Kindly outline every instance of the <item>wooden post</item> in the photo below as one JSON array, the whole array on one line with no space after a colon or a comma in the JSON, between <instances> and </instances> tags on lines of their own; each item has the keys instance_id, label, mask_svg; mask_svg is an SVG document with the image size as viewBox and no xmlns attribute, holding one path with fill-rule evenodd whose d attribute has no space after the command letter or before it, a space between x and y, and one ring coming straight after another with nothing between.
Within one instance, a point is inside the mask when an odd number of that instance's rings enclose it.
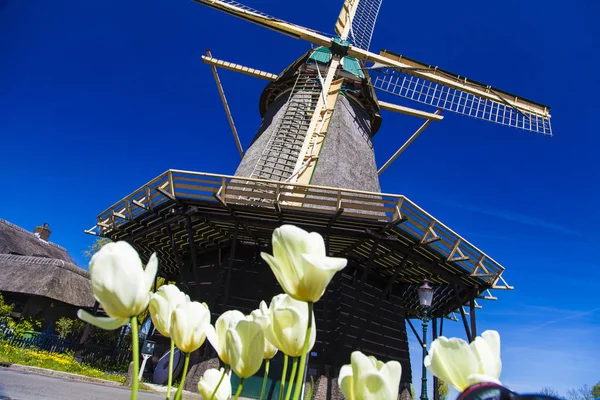
<instances>
[{"instance_id":1,"label":"wooden post","mask_svg":"<svg viewBox=\"0 0 600 400\"><path fill-rule=\"evenodd\" d=\"M439 400L439 380L434 374L433 379L433 400ZM437 325L437 318L435 317L433 318L432 319L432 340L434 341L436 340L438 336Z\"/></svg>"},{"instance_id":2,"label":"wooden post","mask_svg":"<svg viewBox=\"0 0 600 400\"><path fill-rule=\"evenodd\" d=\"M471 336L473 340L475 339L477 335L476 318L475 302L475 298L472 298L470 302L470 310L471 330Z\"/></svg>"},{"instance_id":3,"label":"wooden post","mask_svg":"<svg viewBox=\"0 0 600 400\"><path fill-rule=\"evenodd\" d=\"M237 238L239 226L238 220L236 219L234 227L234 231L232 239L232 243L227 271L226 278L223 303L222 311L226 311L229 294L231 275L233 266L236 248Z\"/></svg>"},{"instance_id":4,"label":"wooden post","mask_svg":"<svg viewBox=\"0 0 600 400\"><path fill-rule=\"evenodd\" d=\"M470 328L469 330L469 325L467 321L463 306L458 293L458 288L455 284L454 289L454 294L459 308L463 323L467 338L469 343L472 342L472 338Z\"/></svg>"},{"instance_id":5,"label":"wooden post","mask_svg":"<svg viewBox=\"0 0 600 400\"><path fill-rule=\"evenodd\" d=\"M194 279L196 282L195 284L196 292L198 296L198 300L200 300L202 295L200 288L200 280L198 275L198 271L196 245L194 239L194 234L192 226L191 216L188 214L185 215L186 222L186 226L188 237L188 243L190 250L190 254L192 271Z\"/></svg>"}]
</instances>

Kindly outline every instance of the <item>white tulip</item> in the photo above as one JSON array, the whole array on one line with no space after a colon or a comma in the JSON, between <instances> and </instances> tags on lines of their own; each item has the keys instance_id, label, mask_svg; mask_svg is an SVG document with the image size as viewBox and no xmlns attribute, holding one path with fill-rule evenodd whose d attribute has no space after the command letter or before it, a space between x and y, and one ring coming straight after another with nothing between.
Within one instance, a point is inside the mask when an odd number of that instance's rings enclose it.
<instances>
[{"instance_id":1,"label":"white tulip","mask_svg":"<svg viewBox=\"0 0 600 400\"><path fill-rule=\"evenodd\" d=\"M259 308L251 312L251 318L260 324L264 334L265 334L264 349L264 354L263 359L269 360L273 358L276 354L278 350L266 337L266 331L271 320L271 316L270 311L268 307L264 301L261 301Z\"/></svg>"},{"instance_id":2,"label":"white tulip","mask_svg":"<svg viewBox=\"0 0 600 400\"><path fill-rule=\"evenodd\" d=\"M248 378L255 374L260 368L262 364L264 352L264 335L261 327L257 322L246 320L241 320L227 330L226 339L226 353L232 369L240 378Z\"/></svg>"},{"instance_id":3,"label":"white tulip","mask_svg":"<svg viewBox=\"0 0 600 400\"><path fill-rule=\"evenodd\" d=\"M225 376L221 381L224 371L223 367L219 370L212 368L205 371L198 384L198 387L200 394L204 400L208 400L212 397L216 387L219 386L214 396L214 400L229 400L232 394L232 389L230 380L228 376Z\"/></svg>"},{"instance_id":4,"label":"white tulip","mask_svg":"<svg viewBox=\"0 0 600 400\"><path fill-rule=\"evenodd\" d=\"M279 350L285 354L292 357L298 357L302 355L303 347L306 336L309 315L308 314L308 304L304 302L296 300L285 294L281 294L274 297L271 302L269 310L270 318L261 315L258 319L261 326L264 326L264 332L267 340ZM314 313L312 313L312 328L310 334L308 351L310 351L314 345L316 338L316 327Z\"/></svg>"},{"instance_id":5,"label":"white tulip","mask_svg":"<svg viewBox=\"0 0 600 400\"><path fill-rule=\"evenodd\" d=\"M497 331L485 331L470 344L463 340L458 338L447 339L446 337L440 337L432 343L428 354L425 358L424 363L428 370L440 379L448 383L461 393L468 387L481 382L490 382L501 384L499 380L502 367L500 355L500 338Z\"/></svg>"},{"instance_id":6,"label":"white tulip","mask_svg":"<svg viewBox=\"0 0 600 400\"><path fill-rule=\"evenodd\" d=\"M173 312L171 317L170 336L178 348L185 353L190 353L201 347L206 338L207 330L210 325L210 310L206 304L192 301L185 301L177 306Z\"/></svg>"},{"instance_id":7,"label":"white tulip","mask_svg":"<svg viewBox=\"0 0 600 400\"><path fill-rule=\"evenodd\" d=\"M374 357L369 357L358 351L354 351L351 356L351 364L342 366L339 374L338 383L341 390L346 400L397 400L402 370L400 363L396 361L390 361L386 363L381 362Z\"/></svg>"},{"instance_id":8,"label":"white tulip","mask_svg":"<svg viewBox=\"0 0 600 400\"><path fill-rule=\"evenodd\" d=\"M128 323L132 317L137 316L143 312L148 305L151 289L157 272L158 264L156 254L152 254L145 270L135 249L126 242L121 241L113 243L109 243L103 246L92 258L89 264L92 288L94 296L109 317L96 317L83 310L78 310L78 317L86 322L108 330L116 329Z\"/></svg>"},{"instance_id":9,"label":"white tulip","mask_svg":"<svg viewBox=\"0 0 600 400\"><path fill-rule=\"evenodd\" d=\"M212 346L218 354L219 358L227 365L230 365L226 349L226 334L228 329L238 323L237 322L246 318L244 314L237 310L230 310L223 313L217 320L214 326L210 325L207 330L207 337Z\"/></svg>"},{"instance_id":10,"label":"white tulip","mask_svg":"<svg viewBox=\"0 0 600 400\"><path fill-rule=\"evenodd\" d=\"M170 326L171 322L171 314L179 304L189 301L189 297L174 285L168 284L160 287L150 298L149 307L151 318L157 330L165 337L169 337Z\"/></svg>"},{"instance_id":11,"label":"white tulip","mask_svg":"<svg viewBox=\"0 0 600 400\"><path fill-rule=\"evenodd\" d=\"M297 300L316 303L321 297L334 274L344 268L347 263L347 259L341 258L327 257L324 242L322 236L315 232L309 233L293 225L284 225L274 230L272 238L273 255L262 252L261 257L268 263L282 288L290 296Z\"/></svg>"}]
</instances>

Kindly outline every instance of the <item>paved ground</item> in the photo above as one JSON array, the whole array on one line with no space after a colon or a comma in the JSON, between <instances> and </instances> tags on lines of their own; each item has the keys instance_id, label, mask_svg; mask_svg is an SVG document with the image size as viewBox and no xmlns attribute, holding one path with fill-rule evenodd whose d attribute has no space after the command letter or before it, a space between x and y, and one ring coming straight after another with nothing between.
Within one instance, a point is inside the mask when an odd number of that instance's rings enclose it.
<instances>
[{"instance_id":1,"label":"paved ground","mask_svg":"<svg viewBox=\"0 0 600 400\"><path fill-rule=\"evenodd\" d=\"M117 400L130 398L130 393L128 389L112 386L108 386L62 378L0 368L0 400L27 400L31 399L42 400L60 400L71 399L75 400L79 399L84 400ZM164 399L164 394L151 393L140 391L137 399L142 400ZM189 397L184 395L184 399Z\"/></svg>"}]
</instances>

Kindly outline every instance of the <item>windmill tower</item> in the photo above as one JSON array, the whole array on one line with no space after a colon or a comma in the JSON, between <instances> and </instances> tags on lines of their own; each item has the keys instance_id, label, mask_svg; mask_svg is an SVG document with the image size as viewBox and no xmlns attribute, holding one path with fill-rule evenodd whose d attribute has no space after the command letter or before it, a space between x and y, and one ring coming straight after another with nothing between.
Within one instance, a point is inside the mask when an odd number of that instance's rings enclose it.
<instances>
[{"instance_id":1,"label":"windmill tower","mask_svg":"<svg viewBox=\"0 0 600 400\"><path fill-rule=\"evenodd\" d=\"M444 110L520 129L551 135L549 108L497 89L393 53L385 50L378 54L370 53L369 46L382 0L346 0L335 26L336 38L328 38L312 30L277 19L230 0L195 0L198 2L277 31L306 40L319 47L306 53L278 75L215 59L210 54L202 57L206 63L270 80L260 99L260 107L263 123L236 171L235 175L248 177L359 190L379 191L378 175L419 135L430 122L441 120L440 112ZM379 171L376 165L371 139L378 129L381 121L381 109L426 118L426 123ZM427 112L378 101L374 90L379 90L437 108L435 113ZM224 103L240 152L241 148L225 99ZM224 94L215 68L213 69L223 100Z\"/></svg>"},{"instance_id":2,"label":"windmill tower","mask_svg":"<svg viewBox=\"0 0 600 400\"><path fill-rule=\"evenodd\" d=\"M462 318L468 340L476 335L475 312L480 306L477 300L496 300L491 290L513 289L504 280L504 267L403 195L381 193L378 177L430 123L442 121L442 110L545 135L552 135L548 107L385 50L377 54L368 50L382 0L346 0L335 25L336 38L267 15L231 0L194 0L199 3L316 45L278 75L215 58L208 51L202 60L211 66L242 160L233 176L176 170L168 170L100 213L95 226L85 232L131 243L145 260L155 251L159 257L159 275L180 285L193 299L208 302L215 320L222 311L233 308L249 313L261 302L282 291L258 253L269 249L273 229L287 222L324 235L328 254L348 258L348 266L335 277L322 300L315 304L317 340L307 367L310 374L315 376L317 398L331 397L339 368L348 361L355 348L384 360L395 359L402 363L402 391L407 394L412 379L408 345L407 324L420 342L411 320L421 318L424 312L416 292L426 278L435 289L431 306L426 309L435 335L442 334L443 320ZM216 68L240 72L269 82L259 99L263 122L248 150L243 151ZM371 141L381 122L382 112L397 112L425 119L423 124L382 167L377 167ZM376 91L385 92L435 108L433 113L377 100ZM215 357L209 360L196 359L190 369L189 390L193 390L205 367L214 367Z\"/></svg>"}]
</instances>

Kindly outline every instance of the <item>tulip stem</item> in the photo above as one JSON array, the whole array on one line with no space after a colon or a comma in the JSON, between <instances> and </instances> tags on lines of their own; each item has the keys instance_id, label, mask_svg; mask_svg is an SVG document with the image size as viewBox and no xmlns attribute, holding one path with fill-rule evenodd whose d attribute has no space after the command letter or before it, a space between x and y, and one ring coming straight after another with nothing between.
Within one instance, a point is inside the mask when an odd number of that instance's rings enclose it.
<instances>
[{"instance_id":1,"label":"tulip stem","mask_svg":"<svg viewBox=\"0 0 600 400\"><path fill-rule=\"evenodd\" d=\"M172 375L174 356L174 350L175 348L173 339L171 339L170 344L169 368L168 380L167 395L167 397L166 395L167 400L170 400L170 394L172 383Z\"/></svg>"},{"instance_id":2,"label":"tulip stem","mask_svg":"<svg viewBox=\"0 0 600 400\"><path fill-rule=\"evenodd\" d=\"M242 390L243 385L244 381L245 378L241 378L240 383L236 392L235 396L233 400L237 400Z\"/></svg>"},{"instance_id":3,"label":"tulip stem","mask_svg":"<svg viewBox=\"0 0 600 400\"><path fill-rule=\"evenodd\" d=\"M298 361L299 361L298 357L294 357L293 359L291 372L290 374L289 385L287 389L285 400L289 400L291 396L293 384L294 384L294 379L296 376L296 372L298 368Z\"/></svg>"},{"instance_id":4,"label":"tulip stem","mask_svg":"<svg viewBox=\"0 0 600 400\"><path fill-rule=\"evenodd\" d=\"M261 391L260 398L259 400L263 400L264 395L269 372L270 363L270 359L266 359L265 362L265 370L264 374L262 387Z\"/></svg>"},{"instance_id":5,"label":"tulip stem","mask_svg":"<svg viewBox=\"0 0 600 400\"><path fill-rule=\"evenodd\" d=\"M284 353L284 362L280 387L279 400L283 400L283 394L285 390L285 384L287 371L288 361L288 355Z\"/></svg>"},{"instance_id":6,"label":"tulip stem","mask_svg":"<svg viewBox=\"0 0 600 400\"><path fill-rule=\"evenodd\" d=\"M131 317L131 321L132 350L133 364L131 394L131 400L136 400L137 398L139 383L138 379L139 371L139 341L137 320L137 316Z\"/></svg>"},{"instance_id":7,"label":"tulip stem","mask_svg":"<svg viewBox=\"0 0 600 400\"><path fill-rule=\"evenodd\" d=\"M190 354L191 353L186 353L186 356L182 373L182 376L180 384L175 396L175 400L181 399L186 377L189 364Z\"/></svg>"},{"instance_id":8,"label":"tulip stem","mask_svg":"<svg viewBox=\"0 0 600 400\"><path fill-rule=\"evenodd\" d=\"M224 369L220 379L218 383L214 389L209 400L213 400L214 399L219 388L221 384L224 379L225 375L227 374L229 370L229 366L227 364Z\"/></svg>"},{"instance_id":9,"label":"tulip stem","mask_svg":"<svg viewBox=\"0 0 600 400\"><path fill-rule=\"evenodd\" d=\"M313 302L307 302L308 310L308 320L306 334L304 342L302 354L300 360L300 367L301 369L297 375L295 388L293 400L299 400L302 391L302 387L304 382L304 374L306 361L306 357L308 352L308 348L310 344L310 339L312 327L313 311Z\"/></svg>"}]
</instances>

